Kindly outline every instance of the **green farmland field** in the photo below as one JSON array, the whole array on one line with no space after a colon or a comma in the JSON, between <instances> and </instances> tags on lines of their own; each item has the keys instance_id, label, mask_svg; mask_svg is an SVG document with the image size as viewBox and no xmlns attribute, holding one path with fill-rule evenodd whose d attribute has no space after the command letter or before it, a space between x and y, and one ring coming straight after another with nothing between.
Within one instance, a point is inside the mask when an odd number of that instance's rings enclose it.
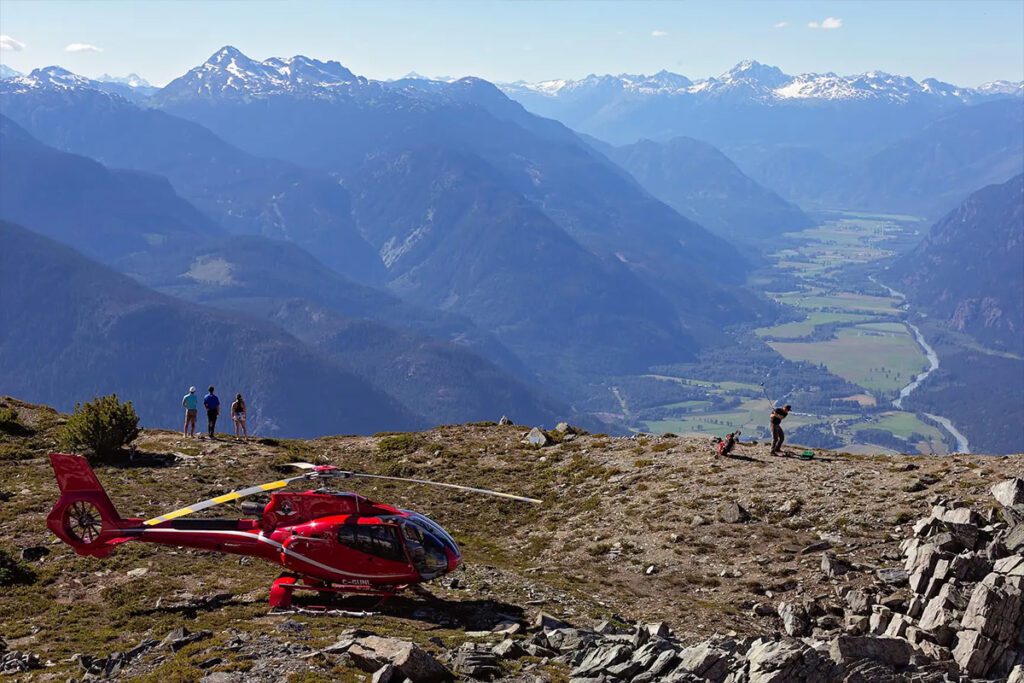
<instances>
[{"instance_id":1,"label":"green farmland field","mask_svg":"<svg viewBox=\"0 0 1024 683\"><path fill-rule=\"evenodd\" d=\"M861 314L814 312L808 315L805 320L785 323L771 327L759 328L755 331L759 336L786 339L797 339L810 336L817 326L835 323L843 323L862 322L872 320L871 316Z\"/></svg>"},{"instance_id":2,"label":"green farmland field","mask_svg":"<svg viewBox=\"0 0 1024 683\"><path fill-rule=\"evenodd\" d=\"M877 394L892 394L911 381L912 377L927 367L927 359L911 336L904 330L902 334L865 330L854 327L839 329L836 339L819 342L769 342L771 347L788 359L825 365L831 372Z\"/></svg>"}]
</instances>

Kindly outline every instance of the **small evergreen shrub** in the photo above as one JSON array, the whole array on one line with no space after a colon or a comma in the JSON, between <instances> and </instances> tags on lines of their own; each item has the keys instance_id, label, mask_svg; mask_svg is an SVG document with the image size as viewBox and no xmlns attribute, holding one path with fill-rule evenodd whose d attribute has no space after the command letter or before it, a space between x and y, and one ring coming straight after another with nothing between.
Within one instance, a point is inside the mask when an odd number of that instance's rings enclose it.
<instances>
[{"instance_id":1,"label":"small evergreen shrub","mask_svg":"<svg viewBox=\"0 0 1024 683\"><path fill-rule=\"evenodd\" d=\"M115 394L96 398L91 402L76 405L74 412L60 429L57 437L62 448L72 450L83 448L89 449L99 458L109 458L117 454L122 447L132 442L139 434L139 419L131 402L121 403Z\"/></svg>"},{"instance_id":2,"label":"small evergreen shrub","mask_svg":"<svg viewBox=\"0 0 1024 683\"><path fill-rule=\"evenodd\" d=\"M387 456L398 456L411 454L421 447L425 442L423 438L417 434L404 433L392 434L394 435L385 436L378 441L377 447L380 454Z\"/></svg>"}]
</instances>

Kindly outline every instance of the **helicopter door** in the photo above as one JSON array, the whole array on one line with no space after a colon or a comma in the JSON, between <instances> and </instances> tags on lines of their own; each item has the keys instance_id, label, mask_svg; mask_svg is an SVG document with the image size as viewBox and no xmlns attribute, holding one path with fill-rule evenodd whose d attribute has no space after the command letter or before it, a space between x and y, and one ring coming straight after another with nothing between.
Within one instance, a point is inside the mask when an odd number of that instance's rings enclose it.
<instances>
[{"instance_id":1,"label":"helicopter door","mask_svg":"<svg viewBox=\"0 0 1024 683\"><path fill-rule=\"evenodd\" d=\"M345 553L352 559L351 568L356 573L373 574L383 572L408 571L408 562L396 527L392 525L365 525L345 524L338 529L338 542L344 548L354 551L353 553ZM400 563L402 567L395 566Z\"/></svg>"}]
</instances>

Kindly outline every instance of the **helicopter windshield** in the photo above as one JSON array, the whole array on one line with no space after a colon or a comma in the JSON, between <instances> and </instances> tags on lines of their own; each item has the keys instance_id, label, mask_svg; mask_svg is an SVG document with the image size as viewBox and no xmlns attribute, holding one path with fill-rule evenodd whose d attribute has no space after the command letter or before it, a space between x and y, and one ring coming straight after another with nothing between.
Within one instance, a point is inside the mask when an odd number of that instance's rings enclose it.
<instances>
[{"instance_id":1,"label":"helicopter windshield","mask_svg":"<svg viewBox=\"0 0 1024 683\"><path fill-rule=\"evenodd\" d=\"M410 556L417 570L424 579L434 578L447 572L449 564L449 552L455 557L459 557L459 550L453 539L438 525L427 518L417 513L410 512L409 517L404 520L402 526L403 537Z\"/></svg>"}]
</instances>

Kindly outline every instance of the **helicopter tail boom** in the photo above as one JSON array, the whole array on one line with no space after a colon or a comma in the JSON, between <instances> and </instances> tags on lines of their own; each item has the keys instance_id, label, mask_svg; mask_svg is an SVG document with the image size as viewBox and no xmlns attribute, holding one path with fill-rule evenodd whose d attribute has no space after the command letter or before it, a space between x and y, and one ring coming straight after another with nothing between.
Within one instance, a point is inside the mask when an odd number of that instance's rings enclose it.
<instances>
[{"instance_id":1,"label":"helicopter tail boom","mask_svg":"<svg viewBox=\"0 0 1024 683\"><path fill-rule=\"evenodd\" d=\"M47 518L47 526L58 537L82 555L107 556L115 545L132 539L132 535L125 534L126 529L139 527L140 520L122 518L84 457L70 454L51 453L50 460L61 494Z\"/></svg>"}]
</instances>

